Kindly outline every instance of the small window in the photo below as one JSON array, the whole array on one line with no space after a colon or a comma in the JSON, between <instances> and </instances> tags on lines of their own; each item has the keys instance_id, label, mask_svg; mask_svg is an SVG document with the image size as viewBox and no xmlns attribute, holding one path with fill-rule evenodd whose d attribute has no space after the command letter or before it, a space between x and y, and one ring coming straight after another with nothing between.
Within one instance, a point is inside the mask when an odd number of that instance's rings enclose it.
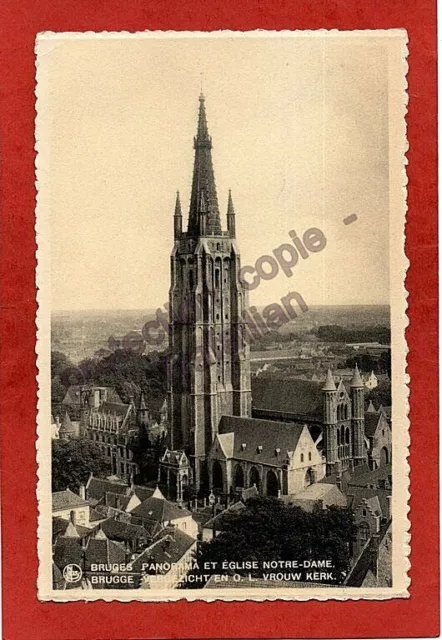
<instances>
[{"instance_id":1,"label":"small window","mask_svg":"<svg viewBox=\"0 0 442 640\"><path fill-rule=\"evenodd\" d=\"M313 460L312 459L312 455L311 452L309 452L308 457L309 461Z\"/></svg>"},{"instance_id":2,"label":"small window","mask_svg":"<svg viewBox=\"0 0 442 640\"><path fill-rule=\"evenodd\" d=\"M362 511L362 515L365 517L367 514L366 509L363 509Z\"/></svg>"},{"instance_id":3,"label":"small window","mask_svg":"<svg viewBox=\"0 0 442 640\"><path fill-rule=\"evenodd\" d=\"M257 448L257 453L261 453L262 451L262 447L263 449L262 445L258 445Z\"/></svg>"},{"instance_id":4,"label":"small window","mask_svg":"<svg viewBox=\"0 0 442 640\"><path fill-rule=\"evenodd\" d=\"M300 456L300 461L303 462L304 462L304 455L302 452Z\"/></svg>"}]
</instances>

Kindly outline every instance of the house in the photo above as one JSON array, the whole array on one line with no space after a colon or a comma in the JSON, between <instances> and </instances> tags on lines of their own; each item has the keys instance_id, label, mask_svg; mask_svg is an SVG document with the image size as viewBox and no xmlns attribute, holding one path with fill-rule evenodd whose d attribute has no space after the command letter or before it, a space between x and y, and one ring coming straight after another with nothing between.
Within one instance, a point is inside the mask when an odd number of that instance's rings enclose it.
<instances>
[{"instance_id":1,"label":"house","mask_svg":"<svg viewBox=\"0 0 442 640\"><path fill-rule=\"evenodd\" d=\"M167 527L160 533L155 541L133 561L132 566L133 573L137 576L136 583L143 589L174 589L184 579L194 564L194 555L196 548L196 540L183 531L174 527Z\"/></svg>"},{"instance_id":2,"label":"house","mask_svg":"<svg viewBox=\"0 0 442 640\"><path fill-rule=\"evenodd\" d=\"M289 503L294 506L300 506L303 510L311 512L316 507L323 509L331 506L335 506L344 508L347 507L347 500L345 496L335 484L325 483L317 483L309 486L299 493L290 498Z\"/></svg>"},{"instance_id":3,"label":"house","mask_svg":"<svg viewBox=\"0 0 442 640\"><path fill-rule=\"evenodd\" d=\"M367 411L365 414L365 433L369 463L372 469L387 465L391 462L392 454L392 436L391 427L387 417L383 411L379 412Z\"/></svg>"},{"instance_id":4,"label":"house","mask_svg":"<svg viewBox=\"0 0 442 640\"><path fill-rule=\"evenodd\" d=\"M131 523L146 526L152 526L153 522L159 524L162 529L172 526L182 531L191 537L196 539L198 532L198 526L190 511L167 500L159 495L153 495L145 500L131 511Z\"/></svg>"},{"instance_id":5,"label":"house","mask_svg":"<svg viewBox=\"0 0 442 640\"><path fill-rule=\"evenodd\" d=\"M56 518L61 518L65 520L69 520L74 519L75 523L85 526L89 526L89 502L84 498L72 492L69 488L65 490L52 493L52 516Z\"/></svg>"},{"instance_id":6,"label":"house","mask_svg":"<svg viewBox=\"0 0 442 640\"><path fill-rule=\"evenodd\" d=\"M214 516L203 524L202 529L202 541L207 542L211 541L215 537L222 531L226 516L239 513L247 508L242 501L238 501Z\"/></svg>"}]
</instances>

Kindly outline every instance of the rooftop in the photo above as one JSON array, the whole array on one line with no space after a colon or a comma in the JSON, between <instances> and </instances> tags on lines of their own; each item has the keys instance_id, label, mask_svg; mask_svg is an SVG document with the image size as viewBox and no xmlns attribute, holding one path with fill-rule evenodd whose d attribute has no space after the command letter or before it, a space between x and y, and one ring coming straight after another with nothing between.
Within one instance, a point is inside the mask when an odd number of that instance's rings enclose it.
<instances>
[{"instance_id":1,"label":"rooftop","mask_svg":"<svg viewBox=\"0 0 442 640\"><path fill-rule=\"evenodd\" d=\"M63 491L53 492L52 495L52 512L73 508L87 506L89 505L89 503L73 492L69 488Z\"/></svg>"}]
</instances>

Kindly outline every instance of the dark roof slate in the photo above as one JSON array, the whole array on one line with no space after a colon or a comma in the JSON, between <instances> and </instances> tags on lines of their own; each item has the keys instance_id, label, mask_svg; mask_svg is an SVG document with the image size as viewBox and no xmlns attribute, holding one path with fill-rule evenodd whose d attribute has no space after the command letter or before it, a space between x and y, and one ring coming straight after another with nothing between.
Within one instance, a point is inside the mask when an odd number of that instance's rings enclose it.
<instances>
[{"instance_id":1,"label":"dark roof slate","mask_svg":"<svg viewBox=\"0 0 442 640\"><path fill-rule=\"evenodd\" d=\"M222 416L219 426L219 434L233 434L233 443L232 458L245 460L252 462L269 464L275 466L281 466L286 458L287 451L294 452L303 429L302 425L258 419L233 416ZM275 452L278 447L280 452Z\"/></svg>"},{"instance_id":2,"label":"dark roof slate","mask_svg":"<svg viewBox=\"0 0 442 640\"><path fill-rule=\"evenodd\" d=\"M131 514L133 517L155 521L159 523L169 522L181 518L191 515L191 514L187 509L182 508L167 500L154 497L150 497L132 510Z\"/></svg>"},{"instance_id":3,"label":"dark roof slate","mask_svg":"<svg viewBox=\"0 0 442 640\"><path fill-rule=\"evenodd\" d=\"M73 492L69 489L52 493L52 511L57 511L70 508L82 507L83 506L88 506L88 502L84 500L79 496Z\"/></svg>"},{"instance_id":4,"label":"dark roof slate","mask_svg":"<svg viewBox=\"0 0 442 640\"><path fill-rule=\"evenodd\" d=\"M321 388L321 383L293 378L263 378L259 377L252 378L251 386L252 390L253 408L257 409L288 413L296 416L303 417L303 416L322 421L323 413L323 402Z\"/></svg>"},{"instance_id":5,"label":"dark roof slate","mask_svg":"<svg viewBox=\"0 0 442 640\"><path fill-rule=\"evenodd\" d=\"M172 527L166 527L159 535L152 545L140 554L132 564L134 573L141 572L143 563L158 563L159 565L169 563L177 563L184 555L196 542L194 539L182 531ZM154 573L162 574L167 573L167 567L160 568Z\"/></svg>"}]
</instances>

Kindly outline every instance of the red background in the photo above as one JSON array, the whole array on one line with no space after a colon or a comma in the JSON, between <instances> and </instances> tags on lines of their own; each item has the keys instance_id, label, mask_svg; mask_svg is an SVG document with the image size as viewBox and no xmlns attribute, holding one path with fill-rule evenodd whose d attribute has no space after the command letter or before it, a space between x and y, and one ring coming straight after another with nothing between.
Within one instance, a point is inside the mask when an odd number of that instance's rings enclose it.
<instances>
[{"instance_id":1,"label":"red background","mask_svg":"<svg viewBox=\"0 0 442 640\"><path fill-rule=\"evenodd\" d=\"M438 507L437 290L436 43L436 5L432 0L246 0L182 0L175 2L156 0L43 0L24 2L5 0L0 5L1 117L1 293L1 440L3 555L4 639L15 640L112 638L355 637L437 636L439 615ZM34 163L34 39L38 31L166 30L269 29L370 29L406 27L410 38L408 136L410 144L407 240L406 251L411 263L407 279L410 325L407 334L410 350L408 371L411 377L411 458L412 583L410 599L378 602L240 603L72 603L68 604L42 603L37 601L35 420L36 416L35 312Z\"/></svg>"}]
</instances>

